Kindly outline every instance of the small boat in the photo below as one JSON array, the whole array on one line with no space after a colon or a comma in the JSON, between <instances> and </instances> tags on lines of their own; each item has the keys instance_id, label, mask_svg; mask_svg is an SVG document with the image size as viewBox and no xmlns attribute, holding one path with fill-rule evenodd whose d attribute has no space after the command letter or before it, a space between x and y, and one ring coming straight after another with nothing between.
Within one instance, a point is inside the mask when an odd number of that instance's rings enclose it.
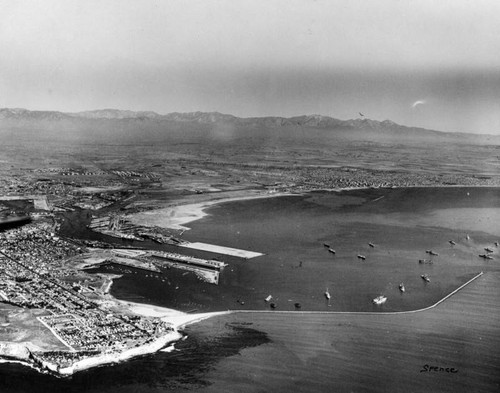
<instances>
[{"instance_id":1,"label":"small boat","mask_svg":"<svg viewBox=\"0 0 500 393\"><path fill-rule=\"evenodd\" d=\"M399 290L403 293L405 292L405 288L403 283L400 283L399 286Z\"/></svg>"},{"instance_id":2,"label":"small boat","mask_svg":"<svg viewBox=\"0 0 500 393\"><path fill-rule=\"evenodd\" d=\"M370 242L371 243L368 243L369 246L373 248L376 246L374 244Z\"/></svg>"},{"instance_id":3,"label":"small boat","mask_svg":"<svg viewBox=\"0 0 500 393\"><path fill-rule=\"evenodd\" d=\"M500 243L497 241L494 243L496 247L499 247Z\"/></svg>"},{"instance_id":4,"label":"small boat","mask_svg":"<svg viewBox=\"0 0 500 393\"><path fill-rule=\"evenodd\" d=\"M294 304L295 308L300 309L301 308L301 304L297 302L297 303Z\"/></svg>"},{"instance_id":5,"label":"small boat","mask_svg":"<svg viewBox=\"0 0 500 393\"><path fill-rule=\"evenodd\" d=\"M373 303L378 304L376 305L380 305L386 302L387 299L388 298L382 295L381 295L379 296L374 299L373 298Z\"/></svg>"},{"instance_id":6,"label":"small boat","mask_svg":"<svg viewBox=\"0 0 500 393\"><path fill-rule=\"evenodd\" d=\"M268 302L272 299L272 295L270 295L264 299L266 300L264 301Z\"/></svg>"},{"instance_id":7,"label":"small boat","mask_svg":"<svg viewBox=\"0 0 500 393\"><path fill-rule=\"evenodd\" d=\"M274 309L278 306L274 303L270 303L270 307L273 309Z\"/></svg>"},{"instance_id":8,"label":"small boat","mask_svg":"<svg viewBox=\"0 0 500 393\"><path fill-rule=\"evenodd\" d=\"M486 259L490 259L489 260L493 259L490 255L486 254L479 254L479 257Z\"/></svg>"},{"instance_id":9,"label":"small boat","mask_svg":"<svg viewBox=\"0 0 500 393\"><path fill-rule=\"evenodd\" d=\"M324 294L327 300L330 300L331 298L331 296L328 290L327 288Z\"/></svg>"},{"instance_id":10,"label":"small boat","mask_svg":"<svg viewBox=\"0 0 500 393\"><path fill-rule=\"evenodd\" d=\"M419 263L422 264L433 264L433 261L426 259L419 259Z\"/></svg>"},{"instance_id":11,"label":"small boat","mask_svg":"<svg viewBox=\"0 0 500 393\"><path fill-rule=\"evenodd\" d=\"M425 274L420 276L422 277L421 278L426 282L430 282L430 281L429 277Z\"/></svg>"},{"instance_id":12,"label":"small boat","mask_svg":"<svg viewBox=\"0 0 500 393\"><path fill-rule=\"evenodd\" d=\"M333 254L334 254L337 252L331 248L329 248L328 251Z\"/></svg>"},{"instance_id":13,"label":"small boat","mask_svg":"<svg viewBox=\"0 0 500 393\"><path fill-rule=\"evenodd\" d=\"M329 248L330 248L330 245L327 243L323 243L324 247Z\"/></svg>"},{"instance_id":14,"label":"small boat","mask_svg":"<svg viewBox=\"0 0 500 393\"><path fill-rule=\"evenodd\" d=\"M366 258L366 256L359 254L358 253L357 258L360 259L365 260Z\"/></svg>"},{"instance_id":15,"label":"small boat","mask_svg":"<svg viewBox=\"0 0 500 393\"><path fill-rule=\"evenodd\" d=\"M494 250L488 247L486 247L485 250L486 252L490 253L494 252L492 251Z\"/></svg>"},{"instance_id":16,"label":"small boat","mask_svg":"<svg viewBox=\"0 0 500 393\"><path fill-rule=\"evenodd\" d=\"M470 237L467 233L466 236L466 240L470 240Z\"/></svg>"},{"instance_id":17,"label":"small boat","mask_svg":"<svg viewBox=\"0 0 500 393\"><path fill-rule=\"evenodd\" d=\"M456 244L453 240L449 240L449 243L452 245L456 245Z\"/></svg>"}]
</instances>

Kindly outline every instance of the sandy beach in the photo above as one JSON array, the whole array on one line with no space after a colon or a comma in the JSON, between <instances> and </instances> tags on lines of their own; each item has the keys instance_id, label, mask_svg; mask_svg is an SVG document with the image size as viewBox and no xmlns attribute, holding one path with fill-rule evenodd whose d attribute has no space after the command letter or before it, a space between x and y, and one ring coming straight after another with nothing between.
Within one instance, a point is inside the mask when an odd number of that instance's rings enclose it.
<instances>
[{"instance_id":1,"label":"sandy beach","mask_svg":"<svg viewBox=\"0 0 500 393\"><path fill-rule=\"evenodd\" d=\"M31 343L0 342L0 353L4 358L0 360L3 363L17 363L35 368L39 371L39 368L50 370L61 376L68 376L80 371L86 370L90 368L97 367L107 364L123 362L131 358L153 353L159 351L167 345L179 340L184 336L178 330L190 324L204 320L212 317L226 314L226 312L220 312L193 314L185 313L171 309L145 304L124 301L114 299L107 301L114 306L120 308L124 308L128 311L142 316L160 318L165 322L170 323L175 330L139 347L129 348L123 351L111 354L104 353L98 356L93 356L79 360L70 366L59 368L58 365L50 362L42 361L42 365L33 365L29 357L28 347L32 347Z\"/></svg>"},{"instance_id":2,"label":"sandy beach","mask_svg":"<svg viewBox=\"0 0 500 393\"><path fill-rule=\"evenodd\" d=\"M191 314L163 307L152 305L119 300L115 301L132 312L141 316L161 318L163 321L172 323L175 329L180 329L185 326L212 317L226 314L230 312L215 312Z\"/></svg>"},{"instance_id":3,"label":"sandy beach","mask_svg":"<svg viewBox=\"0 0 500 393\"><path fill-rule=\"evenodd\" d=\"M182 199L175 202L169 206L128 215L125 218L138 225L154 226L181 231L191 230L186 224L200 219L208 215L205 210L210 207L222 203L275 197L286 196L300 196L304 193L291 193L277 192L273 193L251 190L247 190L243 192L232 192L230 196L220 196L220 194L205 194L198 197L205 200L193 204L191 200L186 199ZM319 189L315 191L337 192L338 193L346 191L367 190L367 187L345 187L343 188L331 188ZM454 185L447 186L432 186L404 187L404 189L413 188L462 188L466 186ZM487 186L475 186L474 188L484 188ZM471 215L477 212L472 211Z\"/></svg>"},{"instance_id":4,"label":"sandy beach","mask_svg":"<svg viewBox=\"0 0 500 393\"><path fill-rule=\"evenodd\" d=\"M124 217L131 222L138 225L155 226L163 228L178 230L190 230L185 224L195 221L207 216L206 209L214 205L227 202L239 201L284 196L300 195L301 194L278 193L264 193L256 191L247 191L239 195L209 200L197 203L190 203L182 204L186 201L181 201L171 206L133 214Z\"/></svg>"}]
</instances>

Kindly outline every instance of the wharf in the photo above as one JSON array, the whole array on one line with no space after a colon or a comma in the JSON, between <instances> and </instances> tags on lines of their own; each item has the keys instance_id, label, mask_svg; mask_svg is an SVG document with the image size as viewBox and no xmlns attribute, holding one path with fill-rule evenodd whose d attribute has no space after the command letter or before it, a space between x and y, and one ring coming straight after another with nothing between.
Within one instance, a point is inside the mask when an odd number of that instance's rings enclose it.
<instances>
[{"instance_id":1,"label":"wharf","mask_svg":"<svg viewBox=\"0 0 500 393\"><path fill-rule=\"evenodd\" d=\"M249 259L265 255L261 253L245 250L228 247L215 245L199 242L182 242L177 246L188 248L205 251L226 255L234 256L245 259Z\"/></svg>"},{"instance_id":2,"label":"wharf","mask_svg":"<svg viewBox=\"0 0 500 393\"><path fill-rule=\"evenodd\" d=\"M86 265L83 269L89 269L110 264L115 264L133 268L157 273L161 273L161 270L152 263L135 260L128 259L117 257L113 257L107 260L94 264Z\"/></svg>"},{"instance_id":3,"label":"wharf","mask_svg":"<svg viewBox=\"0 0 500 393\"><path fill-rule=\"evenodd\" d=\"M161 259L192 265L198 266L211 269L217 270L221 270L227 265L223 262L214 260L207 260L179 254L166 252L154 252L150 255L157 259Z\"/></svg>"}]
</instances>

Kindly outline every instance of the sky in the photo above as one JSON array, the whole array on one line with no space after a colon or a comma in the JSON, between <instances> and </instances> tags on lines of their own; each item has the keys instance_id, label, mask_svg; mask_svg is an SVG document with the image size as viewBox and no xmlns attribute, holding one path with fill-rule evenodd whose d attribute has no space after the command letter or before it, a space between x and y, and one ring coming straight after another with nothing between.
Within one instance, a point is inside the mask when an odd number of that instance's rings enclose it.
<instances>
[{"instance_id":1,"label":"sky","mask_svg":"<svg viewBox=\"0 0 500 393\"><path fill-rule=\"evenodd\" d=\"M445 131L500 134L500 2L496 0L377 0L162 0L98 0L1 0L0 8L0 107L19 107L35 110L54 110L70 112L107 108L156 111L161 114L173 112L216 111L243 117L320 114L342 119L358 118L360 112L369 118Z\"/></svg>"}]
</instances>

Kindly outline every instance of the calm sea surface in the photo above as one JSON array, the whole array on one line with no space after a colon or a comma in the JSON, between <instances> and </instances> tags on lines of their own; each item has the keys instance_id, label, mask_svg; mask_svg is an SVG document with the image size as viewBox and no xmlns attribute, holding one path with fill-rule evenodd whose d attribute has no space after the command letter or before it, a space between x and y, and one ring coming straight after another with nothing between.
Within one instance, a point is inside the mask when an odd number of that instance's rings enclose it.
<instances>
[{"instance_id":1,"label":"calm sea surface","mask_svg":"<svg viewBox=\"0 0 500 393\"><path fill-rule=\"evenodd\" d=\"M499 225L493 214L499 211L500 192L492 189L475 189L443 188L438 189L383 190L354 191L342 193L313 193L302 196L291 196L226 203L210 208L206 218L189 224L192 229L184 234L184 239L262 252L264 256L248 260L223 256L219 257L229 264L221 274L218 286L202 282L192 273L170 270L161 275L135 271L114 282L111 293L118 298L139 300L185 311L217 311L231 309L270 309L264 299L271 294L277 310L295 310L295 303L301 303L301 310L324 311L393 311L418 309L431 305L478 272L489 268L492 263L477 256L497 239ZM473 230L457 226L456 219L462 212ZM371 301L380 294L389 297L383 306L375 306ZM329 303L323 294L327 288L333 298ZM426 273L432 282L426 284L420 277ZM407 291L401 295L398 285L403 282ZM323 243L329 244L337 253L331 254ZM119 272L125 270L115 266L106 271ZM420 259L432 260L433 264L419 264ZM430 256L425 250L436 251L440 256ZM364 255L366 260L358 259L358 254ZM471 208L476 214L469 218ZM214 256L199 252L203 256Z\"/></svg>"},{"instance_id":2,"label":"calm sea surface","mask_svg":"<svg viewBox=\"0 0 500 393\"><path fill-rule=\"evenodd\" d=\"M249 260L221 256L228 263L217 286L201 282L194 274L170 269L159 275L114 266L99 271L122 272L124 276L113 283L112 294L119 298L150 303L195 312L235 309L270 310L264 298L271 294L278 310L295 310L294 303L299 302L303 311L385 311L410 310L429 306L480 271L498 275L498 248L494 252L494 261L484 260L477 255L500 238L500 226L496 220L500 207L500 190L485 188L408 189L351 191L341 193L317 192L304 195L225 203L208 209L209 216L189 224L192 229L184 234L185 239L263 252L264 256ZM455 344L454 357L483 359L474 352L476 336L471 337L467 330L472 320L462 318L459 304L449 313L458 320L448 326L438 312L393 320L384 315L359 317L338 314L322 315L239 314L212 319L186 328L187 339L175 344L175 352L163 352L115 366L86 371L68 380L60 380L17 365L1 365L0 370L0 392L79 392L248 391L386 391L384 386L389 386L391 391L445 391L458 388L478 375L462 369L459 380L430 377L431 385L421 378L409 387L405 385L406 378L419 377L420 363L453 363L447 353ZM67 235L101 238L85 230L86 212L74 212L61 229ZM499 346L498 327L498 307L491 309L491 321L484 321L493 350ZM498 371L498 358L485 357L490 368L482 371L485 375ZM119 241L115 243L148 248L175 249L150 243L132 243ZM372 299L381 293L389 298L383 306L373 306ZM419 259L432 259L425 251L431 249L438 253L431 264L418 264ZM333 297L329 304L323 295L327 288ZM327 243L337 251L333 256L322 244ZM489 290L488 298L499 298L499 292ZM397 287L403 281L407 291L402 295ZM214 256L203 252L190 251L191 255ZM427 274L432 282L424 283L420 274ZM392 350L399 363L390 361ZM499 382L493 378L486 390ZM382 375L386 384L376 385ZM367 256L364 261L357 258L358 253ZM494 284L482 280L486 289ZM400 364L403 371L393 370Z\"/></svg>"}]
</instances>

